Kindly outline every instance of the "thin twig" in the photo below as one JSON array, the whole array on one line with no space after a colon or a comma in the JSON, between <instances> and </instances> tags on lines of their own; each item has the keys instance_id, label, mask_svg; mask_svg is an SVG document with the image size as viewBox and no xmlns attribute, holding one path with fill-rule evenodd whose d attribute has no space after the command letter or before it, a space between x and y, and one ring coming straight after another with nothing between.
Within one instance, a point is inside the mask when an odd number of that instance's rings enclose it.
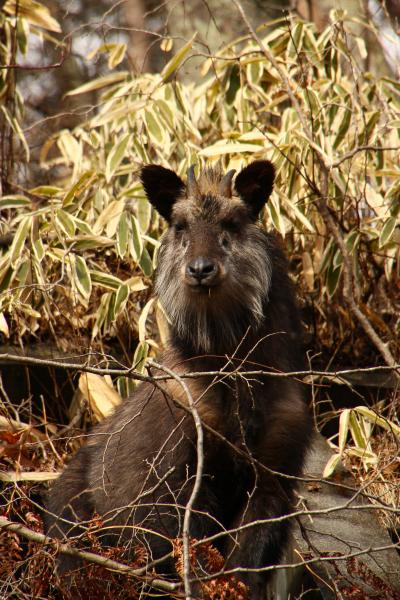
<instances>
[{"instance_id":1,"label":"thin twig","mask_svg":"<svg viewBox=\"0 0 400 600\"><path fill-rule=\"evenodd\" d=\"M191 514L194 506L195 501L199 492L203 473L203 463L204 459L203 444L203 428L201 419L196 408L188 386L184 380L172 370L152 360L150 362L152 366L166 373L176 380L183 390L187 398L189 406L195 425L197 437L196 450L197 448L197 459L195 479L193 488L189 499L186 505L185 510L182 535L183 545L184 569L184 578L185 596L187 600L193 600L191 589L190 576L190 538L189 531Z\"/></svg>"},{"instance_id":2,"label":"thin twig","mask_svg":"<svg viewBox=\"0 0 400 600\"><path fill-rule=\"evenodd\" d=\"M108 569L133 577L143 577L149 585L166 591L171 592L179 588L179 584L165 581L157 578L146 575L147 566L138 570L114 560L100 556L94 553L78 549L38 532L36 532L18 523L13 522L5 517L0 516L0 529L3 529L14 532L31 541L41 544L49 545L55 547L60 553L82 559L91 563L97 564Z\"/></svg>"},{"instance_id":3,"label":"thin twig","mask_svg":"<svg viewBox=\"0 0 400 600\"><path fill-rule=\"evenodd\" d=\"M166 381L174 378L170 375L149 376L137 371L132 367L120 368L121 369L114 368L94 367L87 364L76 362L70 362L66 359L43 359L31 356L7 353L0 353L0 361L16 363L23 365L43 366L63 369L68 370L74 370L101 375L120 376L128 377L145 382ZM308 369L310 370L286 371L285 372L268 370L268 367L261 369L248 370L237 373L242 377L251 377L259 375L278 378L289 378L320 377L328 379L344 377L347 375L355 374L387 372L400 372L400 363L395 363L391 365L381 365L370 367L362 367L346 369L341 369L330 371ZM188 379L197 378L201 376L226 376L228 372L219 370L215 371L211 370L202 372L193 371L180 374L181 379ZM234 370L230 375L236 375Z\"/></svg>"}]
</instances>

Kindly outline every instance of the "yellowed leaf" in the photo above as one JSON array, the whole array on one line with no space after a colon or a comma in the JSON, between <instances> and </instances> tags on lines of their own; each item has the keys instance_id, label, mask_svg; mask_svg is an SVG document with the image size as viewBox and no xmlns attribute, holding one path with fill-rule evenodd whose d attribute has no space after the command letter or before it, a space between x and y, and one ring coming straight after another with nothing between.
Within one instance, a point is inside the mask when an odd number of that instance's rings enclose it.
<instances>
[{"instance_id":1,"label":"yellowed leaf","mask_svg":"<svg viewBox=\"0 0 400 600\"><path fill-rule=\"evenodd\" d=\"M27 472L5 471L0 471L0 481L10 483L14 483L24 481L33 481L37 482L54 480L58 478L61 472L45 471L32 472L26 471Z\"/></svg>"},{"instance_id":2,"label":"yellowed leaf","mask_svg":"<svg viewBox=\"0 0 400 600\"><path fill-rule=\"evenodd\" d=\"M162 345L165 346L169 338L169 329L168 320L165 313L160 301L157 301L155 314L158 328Z\"/></svg>"},{"instance_id":3,"label":"yellowed leaf","mask_svg":"<svg viewBox=\"0 0 400 600\"><path fill-rule=\"evenodd\" d=\"M165 52L168 52L172 50L173 44L173 40L170 38L165 38L161 41L160 46L161 50Z\"/></svg>"},{"instance_id":4,"label":"yellowed leaf","mask_svg":"<svg viewBox=\"0 0 400 600\"><path fill-rule=\"evenodd\" d=\"M220 156L225 154L244 153L249 153L264 152L265 148L261 145L248 143L233 143L218 142L213 145L203 149L198 154L205 157L209 157Z\"/></svg>"},{"instance_id":5,"label":"yellowed leaf","mask_svg":"<svg viewBox=\"0 0 400 600\"><path fill-rule=\"evenodd\" d=\"M337 467L341 462L341 455L339 454L335 454L331 456L326 465L323 472L323 478L328 478L332 476L334 472Z\"/></svg>"},{"instance_id":6,"label":"yellowed leaf","mask_svg":"<svg viewBox=\"0 0 400 600\"><path fill-rule=\"evenodd\" d=\"M307 286L308 290L312 291L314 288L314 271L312 259L310 253L305 251L302 255L303 269L304 278Z\"/></svg>"},{"instance_id":7,"label":"yellowed leaf","mask_svg":"<svg viewBox=\"0 0 400 600\"><path fill-rule=\"evenodd\" d=\"M3 312L0 312L0 332L4 334L8 339L9 337L9 328Z\"/></svg>"},{"instance_id":8,"label":"yellowed leaf","mask_svg":"<svg viewBox=\"0 0 400 600\"><path fill-rule=\"evenodd\" d=\"M146 323L149 312L152 307L155 300L155 298L151 298L146 304L142 311L138 321L138 326L139 340L142 344L146 339Z\"/></svg>"},{"instance_id":9,"label":"yellowed leaf","mask_svg":"<svg viewBox=\"0 0 400 600\"><path fill-rule=\"evenodd\" d=\"M93 413L96 420L99 421L103 419L113 412L116 407L120 404L122 400L119 394L114 388L110 376L103 376L91 373L82 373L79 380L79 389L88 403Z\"/></svg>"},{"instance_id":10,"label":"yellowed leaf","mask_svg":"<svg viewBox=\"0 0 400 600\"><path fill-rule=\"evenodd\" d=\"M32 24L54 32L61 32L61 28L58 22L51 16L48 8L42 4L33 0L8 0L3 8L3 11L13 16L17 14L21 18L25 18L28 22Z\"/></svg>"},{"instance_id":11,"label":"yellowed leaf","mask_svg":"<svg viewBox=\"0 0 400 600\"><path fill-rule=\"evenodd\" d=\"M124 201L112 200L101 213L93 227L93 232L100 235L106 226L107 236L112 238L116 231L119 221L122 212L124 208Z\"/></svg>"}]
</instances>

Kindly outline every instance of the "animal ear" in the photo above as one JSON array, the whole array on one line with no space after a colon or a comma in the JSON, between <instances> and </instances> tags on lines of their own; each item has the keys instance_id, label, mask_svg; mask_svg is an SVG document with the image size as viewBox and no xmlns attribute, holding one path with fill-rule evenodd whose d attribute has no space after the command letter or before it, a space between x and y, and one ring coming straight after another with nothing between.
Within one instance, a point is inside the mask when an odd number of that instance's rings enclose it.
<instances>
[{"instance_id":1,"label":"animal ear","mask_svg":"<svg viewBox=\"0 0 400 600\"><path fill-rule=\"evenodd\" d=\"M270 196L272 191L275 177L275 170L273 165L270 161L262 160L257 160L245 167L237 176L235 182L235 188L238 194L247 206L252 217L256 219L263 206Z\"/></svg>"},{"instance_id":2,"label":"animal ear","mask_svg":"<svg viewBox=\"0 0 400 600\"><path fill-rule=\"evenodd\" d=\"M185 189L185 184L175 172L158 165L148 165L143 167L140 174L140 178L147 197L149 201L161 215L168 221L170 221L173 204Z\"/></svg>"}]
</instances>

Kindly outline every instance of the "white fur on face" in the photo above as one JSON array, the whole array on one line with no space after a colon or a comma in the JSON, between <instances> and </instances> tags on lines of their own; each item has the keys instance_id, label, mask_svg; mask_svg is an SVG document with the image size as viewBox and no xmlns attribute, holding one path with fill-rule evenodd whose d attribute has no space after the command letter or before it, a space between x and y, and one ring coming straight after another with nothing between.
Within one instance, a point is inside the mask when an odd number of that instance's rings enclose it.
<instances>
[{"instance_id":1,"label":"white fur on face","mask_svg":"<svg viewBox=\"0 0 400 600\"><path fill-rule=\"evenodd\" d=\"M255 224L247 225L247 234L245 240L240 243L236 240L232 245L232 250L226 257L223 267L226 271L226 276L218 285L202 292L195 292L185 283L184 278L186 249L176 242L172 232L166 232L159 252L156 282L156 292L171 323L179 338L190 343L198 353L215 353L232 352L240 342L249 327L257 329L263 318L265 303L268 297L272 270L268 250L267 238Z\"/></svg>"}]
</instances>

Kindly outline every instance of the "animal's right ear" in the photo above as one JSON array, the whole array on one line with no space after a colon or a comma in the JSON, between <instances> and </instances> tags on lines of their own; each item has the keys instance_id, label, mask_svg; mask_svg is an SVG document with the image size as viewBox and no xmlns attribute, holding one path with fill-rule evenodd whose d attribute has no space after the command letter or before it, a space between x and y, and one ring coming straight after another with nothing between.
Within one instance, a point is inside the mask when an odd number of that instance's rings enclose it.
<instances>
[{"instance_id":1,"label":"animal's right ear","mask_svg":"<svg viewBox=\"0 0 400 600\"><path fill-rule=\"evenodd\" d=\"M273 187L275 176L275 170L273 165L270 161L264 160L256 160L243 169L236 178L235 183L235 188L237 192L247 206L252 219L256 219L259 213L271 194Z\"/></svg>"},{"instance_id":2,"label":"animal's right ear","mask_svg":"<svg viewBox=\"0 0 400 600\"><path fill-rule=\"evenodd\" d=\"M171 217L172 207L175 202L185 189L185 184L176 173L171 170L158 165L148 165L143 167L140 174L140 178L147 197L149 201L161 215L169 222Z\"/></svg>"}]
</instances>

